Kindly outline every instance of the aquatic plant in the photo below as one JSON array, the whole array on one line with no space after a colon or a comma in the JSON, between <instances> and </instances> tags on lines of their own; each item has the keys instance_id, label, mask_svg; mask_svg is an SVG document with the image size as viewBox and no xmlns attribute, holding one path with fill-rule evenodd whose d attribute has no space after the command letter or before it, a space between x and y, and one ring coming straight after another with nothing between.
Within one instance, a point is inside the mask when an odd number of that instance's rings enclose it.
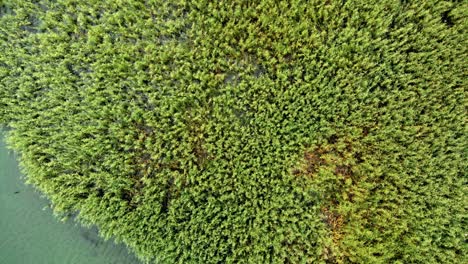
<instances>
[{"instance_id":1,"label":"aquatic plant","mask_svg":"<svg viewBox=\"0 0 468 264\"><path fill-rule=\"evenodd\" d=\"M38 1L7 0L0 3L0 122L13 129L8 134L9 145L21 154L21 163L28 181L49 197L58 216L76 213L80 223L98 226L102 236L123 241L143 260L158 263L461 263L466 261L466 147L467 28L468 6L466 1L309 1L205 1L44 0Z\"/></svg>"}]
</instances>

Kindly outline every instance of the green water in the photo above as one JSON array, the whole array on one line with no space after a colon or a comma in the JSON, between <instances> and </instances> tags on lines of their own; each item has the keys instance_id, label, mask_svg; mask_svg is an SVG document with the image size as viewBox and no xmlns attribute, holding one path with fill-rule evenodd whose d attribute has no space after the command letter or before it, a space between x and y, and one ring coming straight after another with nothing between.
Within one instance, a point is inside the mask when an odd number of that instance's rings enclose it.
<instances>
[{"instance_id":1,"label":"green water","mask_svg":"<svg viewBox=\"0 0 468 264\"><path fill-rule=\"evenodd\" d=\"M95 229L89 229L81 227L71 220L64 223L54 218L46 200L30 186L24 184L14 153L6 148L3 136L0 129L0 264L130 264L139 263L133 255L129 254L125 246L109 241L105 241L98 237Z\"/></svg>"}]
</instances>

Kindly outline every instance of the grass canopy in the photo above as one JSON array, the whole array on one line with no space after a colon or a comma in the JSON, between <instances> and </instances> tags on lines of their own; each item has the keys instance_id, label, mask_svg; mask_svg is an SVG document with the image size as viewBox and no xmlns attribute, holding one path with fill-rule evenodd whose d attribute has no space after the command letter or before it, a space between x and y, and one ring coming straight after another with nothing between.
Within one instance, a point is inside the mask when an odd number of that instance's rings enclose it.
<instances>
[{"instance_id":1,"label":"grass canopy","mask_svg":"<svg viewBox=\"0 0 468 264\"><path fill-rule=\"evenodd\" d=\"M57 215L76 214L81 224L98 226L102 236L122 241L142 259L153 263L467 263L467 170L466 106L468 39L468 1L420 1L386 0L379 1L289 0L285 1L125 0L1 0L0 5L0 123L11 128L7 135L10 146L21 154L21 165L28 180L49 198Z\"/></svg>"}]
</instances>

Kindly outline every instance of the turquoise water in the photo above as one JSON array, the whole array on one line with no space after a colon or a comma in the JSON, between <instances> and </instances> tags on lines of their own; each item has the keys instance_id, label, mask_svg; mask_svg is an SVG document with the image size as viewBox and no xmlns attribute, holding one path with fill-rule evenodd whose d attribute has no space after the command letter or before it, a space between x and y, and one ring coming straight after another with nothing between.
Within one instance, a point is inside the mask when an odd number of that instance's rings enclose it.
<instances>
[{"instance_id":1,"label":"turquoise water","mask_svg":"<svg viewBox=\"0 0 468 264\"><path fill-rule=\"evenodd\" d=\"M64 223L53 217L51 210L48 206L48 201L44 198L31 187L24 184L14 153L5 147L3 135L0 130L0 264L134 264L139 263L134 255L129 253L125 246L121 244L116 244L112 241L105 241L99 238L95 229L83 228L71 220Z\"/></svg>"}]
</instances>

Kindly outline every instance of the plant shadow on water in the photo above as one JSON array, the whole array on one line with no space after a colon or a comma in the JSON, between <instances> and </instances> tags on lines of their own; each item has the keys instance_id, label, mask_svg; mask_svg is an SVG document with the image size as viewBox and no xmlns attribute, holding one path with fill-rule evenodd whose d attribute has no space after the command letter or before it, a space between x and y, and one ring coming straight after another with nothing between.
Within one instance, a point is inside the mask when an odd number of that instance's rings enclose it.
<instances>
[{"instance_id":1,"label":"plant shadow on water","mask_svg":"<svg viewBox=\"0 0 468 264\"><path fill-rule=\"evenodd\" d=\"M98 237L98 230L95 228L91 228L93 229L82 229L80 233L82 238L83 238L88 242L97 247L98 246L102 243L102 239Z\"/></svg>"}]
</instances>

